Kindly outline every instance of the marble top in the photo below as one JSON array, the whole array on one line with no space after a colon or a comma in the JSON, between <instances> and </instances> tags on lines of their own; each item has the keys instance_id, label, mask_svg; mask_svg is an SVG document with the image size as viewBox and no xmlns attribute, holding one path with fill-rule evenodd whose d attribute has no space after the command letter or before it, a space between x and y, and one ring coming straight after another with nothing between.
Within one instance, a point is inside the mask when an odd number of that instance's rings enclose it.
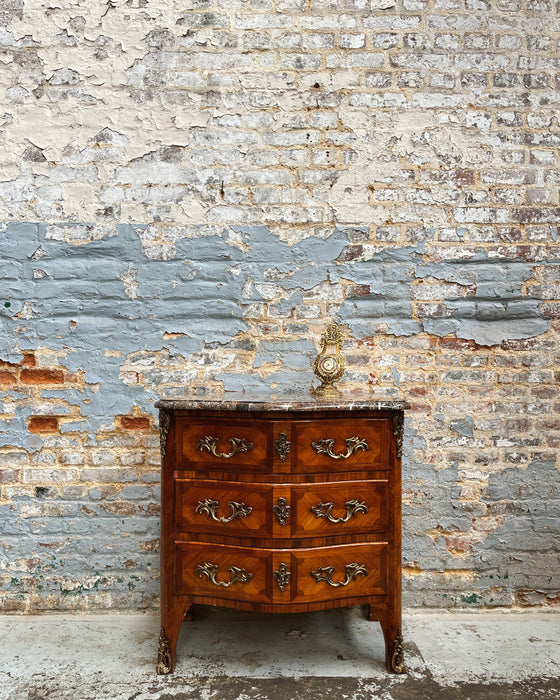
<instances>
[{"instance_id":1,"label":"marble top","mask_svg":"<svg viewBox=\"0 0 560 700\"><path fill-rule=\"evenodd\" d=\"M218 396L190 397L178 397L162 398L155 403L156 408L168 410L197 410L260 411L307 411L350 410L403 410L410 409L410 404L403 400L374 397L370 394L343 393L334 397L327 397L302 391L285 394L277 394L273 393L257 395L240 392L226 392Z\"/></svg>"}]
</instances>

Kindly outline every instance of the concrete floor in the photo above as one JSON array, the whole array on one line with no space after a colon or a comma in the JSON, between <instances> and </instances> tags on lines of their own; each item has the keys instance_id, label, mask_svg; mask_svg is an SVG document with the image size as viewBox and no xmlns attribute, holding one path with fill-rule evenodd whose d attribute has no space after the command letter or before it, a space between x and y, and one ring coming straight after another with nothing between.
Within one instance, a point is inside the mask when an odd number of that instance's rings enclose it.
<instances>
[{"instance_id":1,"label":"concrete floor","mask_svg":"<svg viewBox=\"0 0 560 700\"><path fill-rule=\"evenodd\" d=\"M560 613L465 613L405 611L403 628L408 676L388 676L383 667L384 652L380 626L366 621L361 608L297 615L261 615L197 606L192 622L183 625L178 645L177 669L173 676L159 677L154 672L159 623L156 615L0 616L0 698L8 700L257 700L273 699L362 700L529 700L560 699Z\"/></svg>"}]
</instances>

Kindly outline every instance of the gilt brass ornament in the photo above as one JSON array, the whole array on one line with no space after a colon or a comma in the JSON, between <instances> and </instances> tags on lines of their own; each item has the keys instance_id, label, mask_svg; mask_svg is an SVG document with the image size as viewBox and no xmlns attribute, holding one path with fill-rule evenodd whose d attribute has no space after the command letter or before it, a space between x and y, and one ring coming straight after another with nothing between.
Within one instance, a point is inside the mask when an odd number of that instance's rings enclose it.
<instances>
[{"instance_id":1,"label":"gilt brass ornament","mask_svg":"<svg viewBox=\"0 0 560 700\"><path fill-rule=\"evenodd\" d=\"M246 453L253 447L253 443L247 443L244 438L230 437L229 441L232 445L232 449L230 453L222 452L218 452L219 437L205 436L205 438L198 440L197 449L201 451L204 449L208 450L211 454L219 458L228 459L239 453Z\"/></svg>"},{"instance_id":2,"label":"gilt brass ornament","mask_svg":"<svg viewBox=\"0 0 560 700\"><path fill-rule=\"evenodd\" d=\"M327 438L321 439L317 442L312 442L311 445L317 454L325 454L334 459L347 459L353 454L357 453L357 449L366 450L370 450L366 440L362 439L357 436L345 439L347 448L346 453L340 453L336 454L334 451L335 438Z\"/></svg>"},{"instance_id":3,"label":"gilt brass ornament","mask_svg":"<svg viewBox=\"0 0 560 700\"><path fill-rule=\"evenodd\" d=\"M278 439L273 442L276 451L281 461L285 461L290 451L291 444L286 433L281 432Z\"/></svg>"},{"instance_id":4,"label":"gilt brass ornament","mask_svg":"<svg viewBox=\"0 0 560 700\"><path fill-rule=\"evenodd\" d=\"M345 363L341 351L343 332L339 325L332 323L321 336L321 350L314 361L313 368L314 375L321 381L321 386L315 389L315 393L327 396L337 396L340 392L333 385L342 378L345 367Z\"/></svg>"},{"instance_id":5,"label":"gilt brass ornament","mask_svg":"<svg viewBox=\"0 0 560 700\"><path fill-rule=\"evenodd\" d=\"M367 576L369 572L364 564L352 563L345 566L345 571L346 577L344 581L335 582L332 578L335 566L322 567L315 571L311 571L311 576L318 582L325 582L334 587L343 587L347 585L358 576Z\"/></svg>"},{"instance_id":6,"label":"gilt brass ornament","mask_svg":"<svg viewBox=\"0 0 560 700\"><path fill-rule=\"evenodd\" d=\"M232 521L237 517L245 518L252 513L252 507L245 504L232 501L228 502L231 513L227 518L226 516L218 517L217 512L219 505L219 501L213 499L207 498L202 501L199 501L195 509L196 513L205 515L217 522L226 524Z\"/></svg>"},{"instance_id":7,"label":"gilt brass ornament","mask_svg":"<svg viewBox=\"0 0 560 700\"><path fill-rule=\"evenodd\" d=\"M165 457L167 440L170 426L171 414L168 410L160 409L159 415L160 433L160 452L161 458L162 464Z\"/></svg>"},{"instance_id":8,"label":"gilt brass ornament","mask_svg":"<svg viewBox=\"0 0 560 700\"><path fill-rule=\"evenodd\" d=\"M172 672L172 659L169 642L163 627L161 626L158 649L158 660L156 668L157 675L166 675Z\"/></svg>"},{"instance_id":9,"label":"gilt brass ornament","mask_svg":"<svg viewBox=\"0 0 560 700\"><path fill-rule=\"evenodd\" d=\"M203 564L199 564L195 571L195 575L200 577L205 576L216 586L224 588L227 588L236 583L248 583L253 577L253 573L247 572L244 568L240 568L235 566L230 566L228 569L231 577L230 581L217 581L218 564L210 562L206 562Z\"/></svg>"},{"instance_id":10,"label":"gilt brass ornament","mask_svg":"<svg viewBox=\"0 0 560 700\"><path fill-rule=\"evenodd\" d=\"M402 632L400 628L394 641L393 646L394 650L391 661L391 665L394 673L400 674L408 672L404 659L404 649Z\"/></svg>"},{"instance_id":11,"label":"gilt brass ornament","mask_svg":"<svg viewBox=\"0 0 560 700\"><path fill-rule=\"evenodd\" d=\"M351 517L356 517L360 513L368 513L368 508L365 502L355 499L345 502L346 515L337 518L332 515L334 504L333 502L319 503L309 509L315 514L316 518L324 518L335 524L348 522Z\"/></svg>"},{"instance_id":12,"label":"gilt brass ornament","mask_svg":"<svg viewBox=\"0 0 560 700\"><path fill-rule=\"evenodd\" d=\"M288 569L288 565L282 562L279 566L279 569L273 571L273 577L279 588L282 593L285 589L289 583L291 578L291 573Z\"/></svg>"},{"instance_id":13,"label":"gilt brass ornament","mask_svg":"<svg viewBox=\"0 0 560 700\"><path fill-rule=\"evenodd\" d=\"M291 509L286 499L279 496L277 505L274 505L272 509L278 520L283 527L290 515L290 511Z\"/></svg>"},{"instance_id":14,"label":"gilt brass ornament","mask_svg":"<svg viewBox=\"0 0 560 700\"><path fill-rule=\"evenodd\" d=\"M396 448L397 460L402 458L404 427L404 413L400 411L393 414L393 433L395 437L396 441Z\"/></svg>"}]
</instances>

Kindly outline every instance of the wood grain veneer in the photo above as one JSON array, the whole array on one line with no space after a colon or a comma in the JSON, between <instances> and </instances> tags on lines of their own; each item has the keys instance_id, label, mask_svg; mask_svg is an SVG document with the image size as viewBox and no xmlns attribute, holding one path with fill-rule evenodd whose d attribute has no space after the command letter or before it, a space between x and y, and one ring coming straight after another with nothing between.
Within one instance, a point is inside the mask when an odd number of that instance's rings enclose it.
<instances>
[{"instance_id":1,"label":"wood grain veneer","mask_svg":"<svg viewBox=\"0 0 560 700\"><path fill-rule=\"evenodd\" d=\"M176 642L181 625L194 602L264 612L298 612L366 604L369 618L380 622L386 642L386 667L391 673L404 671L401 630L401 466L403 403L338 401L335 405L316 405L308 398L291 405L286 402L253 403L244 396L243 403L197 402L162 400L156 404L160 409L162 460L161 583L161 626L158 673L174 671Z\"/></svg>"}]
</instances>

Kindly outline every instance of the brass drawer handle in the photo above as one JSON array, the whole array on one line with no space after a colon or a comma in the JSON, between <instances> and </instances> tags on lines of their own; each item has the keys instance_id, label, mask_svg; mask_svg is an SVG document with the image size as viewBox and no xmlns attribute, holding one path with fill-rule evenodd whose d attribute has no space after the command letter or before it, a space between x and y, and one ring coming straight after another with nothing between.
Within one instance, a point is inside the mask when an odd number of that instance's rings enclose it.
<instances>
[{"instance_id":1,"label":"brass drawer handle","mask_svg":"<svg viewBox=\"0 0 560 700\"><path fill-rule=\"evenodd\" d=\"M245 439L233 437L229 438L229 441L232 445L233 450L229 453L221 452L217 451L219 440L219 438L211 436L206 436L198 442L197 449L201 450L206 449L214 456L220 458L228 459L239 453L246 453L253 447L253 443L246 443Z\"/></svg>"},{"instance_id":2,"label":"brass drawer handle","mask_svg":"<svg viewBox=\"0 0 560 700\"><path fill-rule=\"evenodd\" d=\"M310 508L317 518L324 518L333 523L345 523L352 517L356 517L358 513L367 513L369 509L365 504L365 502L361 502L356 499L345 502L346 516L336 518L332 516L332 511L334 507L334 502L320 503Z\"/></svg>"},{"instance_id":3,"label":"brass drawer handle","mask_svg":"<svg viewBox=\"0 0 560 700\"><path fill-rule=\"evenodd\" d=\"M333 450L335 441L334 438L321 439L317 442L311 442L312 446L318 454L326 454L334 459L347 459L359 449L365 450L369 450L369 446L366 441L361 439L357 436L345 439L347 449L346 453L335 454Z\"/></svg>"},{"instance_id":4,"label":"brass drawer handle","mask_svg":"<svg viewBox=\"0 0 560 700\"><path fill-rule=\"evenodd\" d=\"M231 579L229 582L217 581L216 577L218 570L218 565L210 562L206 562L203 564L199 564L195 571L195 575L200 577L205 576L215 585L219 587L227 588L236 583L248 583L253 577L253 573L249 572L242 568L231 566L228 569L231 575Z\"/></svg>"},{"instance_id":5,"label":"brass drawer handle","mask_svg":"<svg viewBox=\"0 0 560 700\"><path fill-rule=\"evenodd\" d=\"M359 575L363 576L367 576L369 573L364 564L352 563L345 566L346 580L337 582L332 580L332 576L334 572L334 566L329 566L320 568L316 571L311 571L311 576L318 582L323 581L334 587L346 586Z\"/></svg>"},{"instance_id":6,"label":"brass drawer handle","mask_svg":"<svg viewBox=\"0 0 560 700\"><path fill-rule=\"evenodd\" d=\"M247 517L253 510L251 506L246 506L244 502L240 503L232 501L228 502L228 505L232 511L230 517L217 517L217 509L219 506L219 501L207 498L202 501L199 501L195 509L195 513L203 514L217 522L226 524L232 521L237 517Z\"/></svg>"},{"instance_id":7,"label":"brass drawer handle","mask_svg":"<svg viewBox=\"0 0 560 700\"><path fill-rule=\"evenodd\" d=\"M282 562L279 566L278 570L273 571L273 577L282 593L285 589L289 583L291 578L291 573L288 569L288 565Z\"/></svg>"},{"instance_id":8,"label":"brass drawer handle","mask_svg":"<svg viewBox=\"0 0 560 700\"><path fill-rule=\"evenodd\" d=\"M289 518L291 509L286 499L279 496L278 500L278 504L272 507L273 512L282 526L286 524L287 519Z\"/></svg>"}]
</instances>

